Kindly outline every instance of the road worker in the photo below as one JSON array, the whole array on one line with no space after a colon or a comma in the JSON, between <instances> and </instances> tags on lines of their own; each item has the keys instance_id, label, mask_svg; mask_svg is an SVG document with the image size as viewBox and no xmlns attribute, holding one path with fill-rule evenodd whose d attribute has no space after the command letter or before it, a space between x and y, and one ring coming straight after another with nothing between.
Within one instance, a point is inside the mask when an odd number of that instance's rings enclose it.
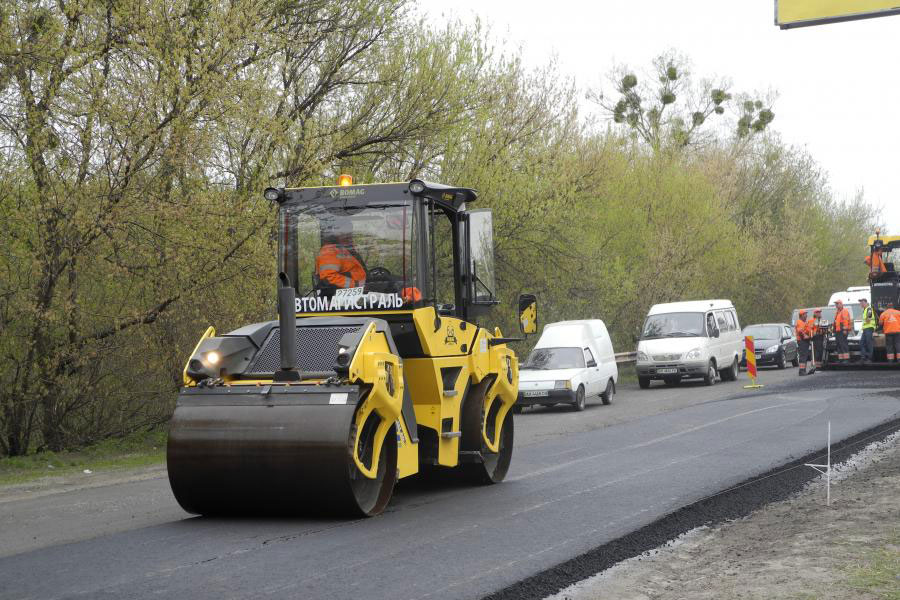
<instances>
[{"instance_id":1,"label":"road worker","mask_svg":"<svg viewBox=\"0 0 900 600\"><path fill-rule=\"evenodd\" d=\"M810 356L810 339L807 320L807 310L801 309L798 314L795 324L795 334L798 343L799 375L804 377L807 373L807 369Z\"/></svg>"},{"instance_id":2,"label":"road worker","mask_svg":"<svg viewBox=\"0 0 900 600\"><path fill-rule=\"evenodd\" d=\"M861 358L865 365L872 362L874 350L874 333L878 322L877 322L873 307L869 305L867 299L861 298L859 302L862 309L862 329L860 343Z\"/></svg>"},{"instance_id":3,"label":"road worker","mask_svg":"<svg viewBox=\"0 0 900 600\"><path fill-rule=\"evenodd\" d=\"M865 262L869 268L869 275L870 279L874 279L882 274L887 272L887 268L883 258L883 249L879 247L873 250L870 256L865 257Z\"/></svg>"},{"instance_id":4,"label":"road worker","mask_svg":"<svg viewBox=\"0 0 900 600\"><path fill-rule=\"evenodd\" d=\"M896 310L893 302L888 302L888 308L881 313L879 320L885 335L887 359L888 362L900 362L900 311Z\"/></svg>"},{"instance_id":5,"label":"road worker","mask_svg":"<svg viewBox=\"0 0 900 600\"><path fill-rule=\"evenodd\" d=\"M820 326L821 315L822 311L818 308L813 310L813 315L807 322L807 333L810 339L812 370L807 372L807 374L815 373L818 369L822 368L824 349L824 337L825 331Z\"/></svg>"},{"instance_id":6,"label":"road worker","mask_svg":"<svg viewBox=\"0 0 900 600\"><path fill-rule=\"evenodd\" d=\"M351 219L336 217L323 224L323 243L316 258L316 274L319 289L340 289L364 287L366 278L366 271L363 261L354 248L352 236L352 224Z\"/></svg>"},{"instance_id":7,"label":"road worker","mask_svg":"<svg viewBox=\"0 0 900 600\"><path fill-rule=\"evenodd\" d=\"M836 344L836 349L838 360L843 363L847 363L850 359L848 337L853 330L853 321L849 310L845 308L841 300L835 301L836 311L833 325Z\"/></svg>"}]
</instances>

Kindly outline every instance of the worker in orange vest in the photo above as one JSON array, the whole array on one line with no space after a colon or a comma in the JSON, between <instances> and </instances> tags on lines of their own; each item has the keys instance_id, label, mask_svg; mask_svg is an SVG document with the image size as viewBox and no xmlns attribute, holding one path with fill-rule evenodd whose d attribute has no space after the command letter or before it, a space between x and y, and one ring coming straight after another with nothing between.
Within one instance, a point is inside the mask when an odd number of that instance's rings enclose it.
<instances>
[{"instance_id":1,"label":"worker in orange vest","mask_svg":"<svg viewBox=\"0 0 900 600\"><path fill-rule=\"evenodd\" d=\"M817 369L821 368L822 364L824 348L824 331L819 325L822 310L817 308L813 310L813 315L807 320L807 334L810 339L812 370L808 371L807 374L815 373Z\"/></svg>"},{"instance_id":2,"label":"worker in orange vest","mask_svg":"<svg viewBox=\"0 0 900 600\"><path fill-rule=\"evenodd\" d=\"M885 334L886 342L887 362L900 362L900 311L896 310L893 302L888 302L888 308L880 314L879 321Z\"/></svg>"},{"instance_id":3,"label":"worker in orange vest","mask_svg":"<svg viewBox=\"0 0 900 600\"><path fill-rule=\"evenodd\" d=\"M323 224L323 243L316 258L316 274L320 288L329 289L339 289L364 287L366 278L366 271L363 261L354 248L352 236L352 223L350 219L334 218L329 222Z\"/></svg>"},{"instance_id":4,"label":"worker in orange vest","mask_svg":"<svg viewBox=\"0 0 900 600\"><path fill-rule=\"evenodd\" d=\"M883 248L875 248L869 256L865 257L865 262L869 268L869 275L870 279L874 279L883 273L887 272L887 268L883 259Z\"/></svg>"},{"instance_id":5,"label":"worker in orange vest","mask_svg":"<svg viewBox=\"0 0 900 600\"><path fill-rule=\"evenodd\" d=\"M837 354L839 360L843 363L849 362L850 357L849 350L848 336L853 331L853 322L849 310L844 307L841 300L835 301L836 313L834 319L834 330Z\"/></svg>"},{"instance_id":6,"label":"worker in orange vest","mask_svg":"<svg viewBox=\"0 0 900 600\"><path fill-rule=\"evenodd\" d=\"M810 355L810 339L807 320L807 310L800 309L795 324L795 334L798 343L799 375L806 376Z\"/></svg>"}]
</instances>

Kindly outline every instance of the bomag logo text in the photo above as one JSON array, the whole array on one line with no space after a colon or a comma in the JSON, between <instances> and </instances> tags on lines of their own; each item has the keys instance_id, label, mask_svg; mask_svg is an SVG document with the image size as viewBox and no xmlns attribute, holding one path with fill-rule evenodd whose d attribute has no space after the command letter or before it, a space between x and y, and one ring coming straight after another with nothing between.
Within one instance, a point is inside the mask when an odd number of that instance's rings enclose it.
<instances>
[{"instance_id":1,"label":"bomag logo text","mask_svg":"<svg viewBox=\"0 0 900 600\"><path fill-rule=\"evenodd\" d=\"M366 190L362 188L334 188L329 192L330 198L339 198L337 197L345 198L356 197L365 195Z\"/></svg>"}]
</instances>

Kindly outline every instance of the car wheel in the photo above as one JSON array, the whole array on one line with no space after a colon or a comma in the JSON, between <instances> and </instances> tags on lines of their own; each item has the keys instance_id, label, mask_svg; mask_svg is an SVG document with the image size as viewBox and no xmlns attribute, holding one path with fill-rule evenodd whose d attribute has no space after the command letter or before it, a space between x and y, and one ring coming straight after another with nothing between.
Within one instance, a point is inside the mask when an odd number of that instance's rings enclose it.
<instances>
[{"instance_id":1,"label":"car wheel","mask_svg":"<svg viewBox=\"0 0 900 600\"><path fill-rule=\"evenodd\" d=\"M711 386L715 384L717 376L717 371L715 367L715 363L713 361L709 361L707 372L703 379L704 385Z\"/></svg>"},{"instance_id":2,"label":"car wheel","mask_svg":"<svg viewBox=\"0 0 900 600\"><path fill-rule=\"evenodd\" d=\"M613 398L615 393L615 385L612 379L609 379L607 383L605 391L601 395L602 404L607 405L611 404Z\"/></svg>"},{"instance_id":3,"label":"car wheel","mask_svg":"<svg viewBox=\"0 0 900 600\"><path fill-rule=\"evenodd\" d=\"M586 406L585 398L585 394L584 387L580 384L576 392L575 403L574 407L576 411L584 411Z\"/></svg>"},{"instance_id":4,"label":"car wheel","mask_svg":"<svg viewBox=\"0 0 900 600\"><path fill-rule=\"evenodd\" d=\"M782 370L786 368L786 358L783 349L780 353L777 364L776 365L778 369Z\"/></svg>"},{"instance_id":5,"label":"car wheel","mask_svg":"<svg viewBox=\"0 0 900 600\"><path fill-rule=\"evenodd\" d=\"M724 381L736 381L738 377L738 360L736 356L729 368L721 372L721 379Z\"/></svg>"},{"instance_id":6,"label":"car wheel","mask_svg":"<svg viewBox=\"0 0 900 600\"><path fill-rule=\"evenodd\" d=\"M648 389L650 386L650 378L648 377L643 377L639 376L638 379L638 383L640 388L643 389Z\"/></svg>"}]
</instances>

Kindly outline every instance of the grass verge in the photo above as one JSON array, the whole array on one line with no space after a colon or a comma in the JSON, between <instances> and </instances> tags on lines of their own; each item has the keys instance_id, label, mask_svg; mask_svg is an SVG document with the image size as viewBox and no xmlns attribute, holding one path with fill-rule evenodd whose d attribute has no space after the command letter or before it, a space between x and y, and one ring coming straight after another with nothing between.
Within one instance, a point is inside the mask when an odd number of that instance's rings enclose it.
<instances>
[{"instance_id":1,"label":"grass verge","mask_svg":"<svg viewBox=\"0 0 900 600\"><path fill-rule=\"evenodd\" d=\"M867 551L861 561L848 570L849 574L848 585L854 589L885 600L900 600L900 529L885 547L874 549Z\"/></svg>"},{"instance_id":2,"label":"grass verge","mask_svg":"<svg viewBox=\"0 0 900 600\"><path fill-rule=\"evenodd\" d=\"M51 451L41 452L25 456L0 458L0 485L6 485L23 483L44 477L70 474L88 469L93 472L140 467L164 463L167 432L165 428L148 431L135 433L121 438L109 439L81 449L56 453Z\"/></svg>"}]
</instances>

